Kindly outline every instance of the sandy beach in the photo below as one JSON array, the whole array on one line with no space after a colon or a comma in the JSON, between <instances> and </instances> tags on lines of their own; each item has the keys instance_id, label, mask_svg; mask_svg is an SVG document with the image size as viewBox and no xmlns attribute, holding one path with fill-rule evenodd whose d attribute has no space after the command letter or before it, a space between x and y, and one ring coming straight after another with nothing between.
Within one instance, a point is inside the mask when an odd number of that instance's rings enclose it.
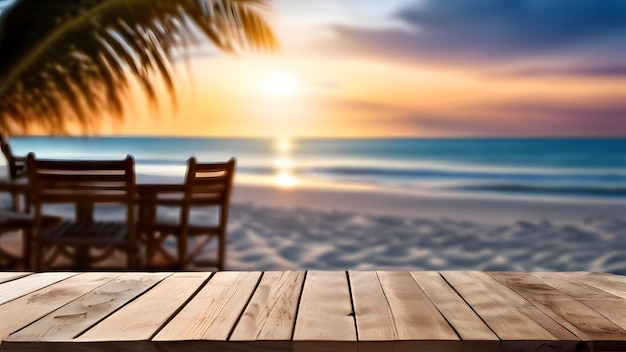
<instances>
[{"instance_id":1,"label":"sandy beach","mask_svg":"<svg viewBox=\"0 0 626 352\"><path fill-rule=\"evenodd\" d=\"M362 191L344 191L320 189L288 189L236 184L232 203L228 234L227 270L286 270L290 269L357 270L501 270L528 271L596 271L626 274L626 201L525 200L490 197L451 197L419 196ZM3 238L3 246L17 248L19 241L17 234ZM177 210L161 209L161 215L173 219L177 217ZM50 211L70 216L72 210L58 207ZM197 214L200 220L207 215ZM116 218L115 212L107 214Z\"/></svg>"},{"instance_id":2,"label":"sandy beach","mask_svg":"<svg viewBox=\"0 0 626 352\"><path fill-rule=\"evenodd\" d=\"M464 198L383 194L376 192L345 192L314 190L288 190L240 186L235 193L229 236L229 268L246 270L302 269L411 270L458 270L572 271L579 270L626 273L626 245L623 240L626 235L626 201L518 200L493 197Z\"/></svg>"}]
</instances>

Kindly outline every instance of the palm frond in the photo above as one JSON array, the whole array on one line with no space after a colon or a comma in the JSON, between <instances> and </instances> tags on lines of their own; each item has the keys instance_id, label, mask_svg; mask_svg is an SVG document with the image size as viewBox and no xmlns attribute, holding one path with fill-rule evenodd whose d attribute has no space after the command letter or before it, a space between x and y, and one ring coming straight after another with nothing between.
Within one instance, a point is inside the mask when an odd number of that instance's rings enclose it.
<instances>
[{"instance_id":1,"label":"palm frond","mask_svg":"<svg viewBox=\"0 0 626 352\"><path fill-rule=\"evenodd\" d=\"M11 132L25 132L35 126L53 133L64 133L69 125L81 125L85 131L92 131L104 111L121 119L124 110L123 99L129 88L129 77L134 77L152 101L156 100L155 81L161 79L173 96L174 84L172 68L174 54L187 49L199 40L193 33L202 33L219 48L228 53L239 53L255 50L276 50L279 44L265 18L269 5L267 0L21 0L0 18L0 110L0 129Z\"/></svg>"}]
</instances>

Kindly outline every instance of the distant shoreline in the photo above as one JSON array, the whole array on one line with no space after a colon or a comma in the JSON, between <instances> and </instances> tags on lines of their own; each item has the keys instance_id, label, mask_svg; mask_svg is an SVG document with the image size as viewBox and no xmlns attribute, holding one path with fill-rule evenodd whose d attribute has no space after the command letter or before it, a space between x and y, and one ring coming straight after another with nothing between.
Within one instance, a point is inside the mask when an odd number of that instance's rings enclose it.
<instances>
[{"instance_id":1,"label":"distant shoreline","mask_svg":"<svg viewBox=\"0 0 626 352\"><path fill-rule=\"evenodd\" d=\"M374 139L306 138L261 138L137 137L119 136L97 137L39 137L13 137L11 144L15 155L24 155L32 151L40 158L120 159L129 154L134 155L137 173L183 177L186 159L193 156L202 161L226 160L234 156L237 160L237 179L248 183L302 187L329 187L337 190L378 189L392 193L410 193L420 196L457 194L472 198L497 198L501 196L524 199L562 198L571 200L586 199L593 202L597 199L618 199L626 196L626 157L622 151L626 149L626 139L526 138L381 138Z\"/></svg>"}]
</instances>

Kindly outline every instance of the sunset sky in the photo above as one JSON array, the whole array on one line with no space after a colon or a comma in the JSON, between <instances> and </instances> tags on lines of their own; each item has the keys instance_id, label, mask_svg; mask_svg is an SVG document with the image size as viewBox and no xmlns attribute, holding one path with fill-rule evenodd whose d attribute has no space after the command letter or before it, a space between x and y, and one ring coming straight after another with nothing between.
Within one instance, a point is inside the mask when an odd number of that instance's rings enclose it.
<instances>
[{"instance_id":1,"label":"sunset sky","mask_svg":"<svg viewBox=\"0 0 626 352\"><path fill-rule=\"evenodd\" d=\"M443 137L476 136L626 136L626 0L275 0L269 18L282 45L281 54L228 57L208 45L192 50L188 72L182 59L178 71L178 102L176 110L169 107L167 98L161 99L159 111L149 110L141 98L136 98L122 127L104 127L102 133L211 136L306 137L355 137L410 136Z\"/></svg>"}]
</instances>

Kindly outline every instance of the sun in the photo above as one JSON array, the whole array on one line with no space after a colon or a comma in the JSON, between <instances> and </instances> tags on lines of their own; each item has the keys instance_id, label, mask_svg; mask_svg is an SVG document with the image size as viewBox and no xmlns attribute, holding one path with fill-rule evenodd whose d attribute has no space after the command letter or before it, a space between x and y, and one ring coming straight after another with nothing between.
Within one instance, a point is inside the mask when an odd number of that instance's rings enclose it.
<instances>
[{"instance_id":1,"label":"sun","mask_svg":"<svg viewBox=\"0 0 626 352\"><path fill-rule=\"evenodd\" d=\"M282 153L286 153L290 152L293 148L293 145L292 140L286 137L279 137L275 142L275 148L277 151Z\"/></svg>"},{"instance_id":2,"label":"sun","mask_svg":"<svg viewBox=\"0 0 626 352\"><path fill-rule=\"evenodd\" d=\"M300 86L299 82L293 75L286 72L280 71L273 71L264 75L261 82L261 90L265 93L269 95L281 97L282 96L286 96L294 94L299 90Z\"/></svg>"}]
</instances>

